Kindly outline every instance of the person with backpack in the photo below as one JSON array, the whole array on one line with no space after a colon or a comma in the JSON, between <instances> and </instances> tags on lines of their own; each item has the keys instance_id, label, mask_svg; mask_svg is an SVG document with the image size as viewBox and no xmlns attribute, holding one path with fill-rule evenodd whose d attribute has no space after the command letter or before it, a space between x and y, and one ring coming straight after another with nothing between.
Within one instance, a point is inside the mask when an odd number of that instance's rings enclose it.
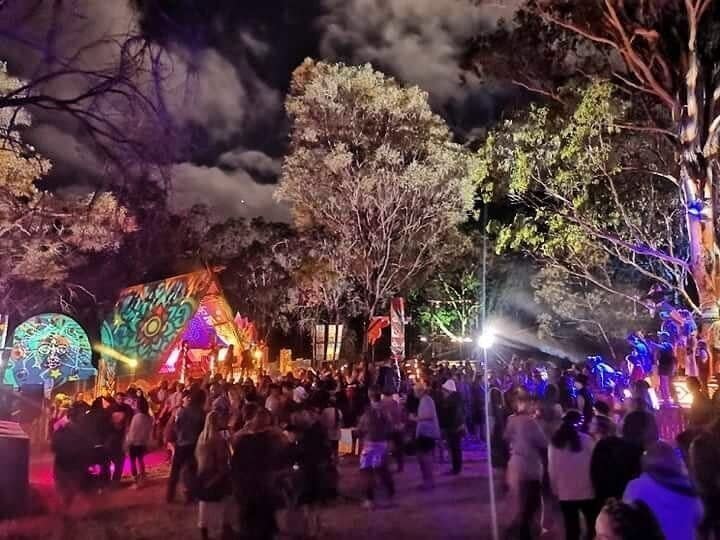
<instances>
[{"instance_id":1,"label":"person with backpack","mask_svg":"<svg viewBox=\"0 0 720 540\"><path fill-rule=\"evenodd\" d=\"M379 477L391 499L395 496L395 489L394 482L388 464L388 443L393 430L392 422L383 411L381 404L381 391L379 387L373 385L368 392L370 404L359 421L358 432L363 442L363 448L360 458L360 467L365 479L365 498L364 506L368 509L374 508L375 494L375 477Z\"/></svg>"}]
</instances>

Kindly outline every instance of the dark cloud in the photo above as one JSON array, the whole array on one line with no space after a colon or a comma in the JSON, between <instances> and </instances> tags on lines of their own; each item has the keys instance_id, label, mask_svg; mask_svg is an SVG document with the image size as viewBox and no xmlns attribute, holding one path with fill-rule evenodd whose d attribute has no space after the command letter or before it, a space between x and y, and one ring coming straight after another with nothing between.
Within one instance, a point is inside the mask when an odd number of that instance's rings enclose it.
<instances>
[{"instance_id":1,"label":"dark cloud","mask_svg":"<svg viewBox=\"0 0 720 540\"><path fill-rule=\"evenodd\" d=\"M273 196L276 187L272 184L260 184L243 169L227 171L217 167L201 166L187 163L173 167L174 188L170 201L175 208L186 209L198 204L207 205L211 211L211 217L220 220L231 216L262 217L269 221L289 221L290 217L288 208L274 201Z\"/></svg>"},{"instance_id":2,"label":"dark cloud","mask_svg":"<svg viewBox=\"0 0 720 540\"><path fill-rule=\"evenodd\" d=\"M233 0L181 1L145 0L100 2L95 0L73 0L55 47L68 54L95 40L109 36L122 36L140 29L166 46L163 68L163 99L171 116L193 134L194 154L170 169L178 192L171 201L178 210L199 202L211 205L217 218L263 215L270 218L288 220L288 212L271 198L287 142L287 122L282 104L293 69L307 56L356 63L371 62L406 83L418 85L429 92L434 105L464 135L486 122L498 105L495 92L461 76L458 64L466 42L476 33L495 24L499 17L510 18L520 0L497 1L479 4L473 0L308 0L298 3L287 0L268 0L262 3L243 3ZM37 147L54 160L68 182L80 181L79 176L103 175L103 160L93 154L73 123L38 113L30 137ZM42 60L40 51L25 51L2 40L0 32L0 58L7 57L16 73L31 76ZM111 65L117 61L118 47L111 43L90 48L76 60L86 68ZM51 19L51 2L46 2L47 12L21 31L34 42L42 43ZM82 81L65 80L51 90L59 95L73 93ZM152 80L142 80L137 83L152 92ZM10 4L23 5L24 0L10 0ZM147 144L163 144L151 138Z\"/></svg>"}]
</instances>

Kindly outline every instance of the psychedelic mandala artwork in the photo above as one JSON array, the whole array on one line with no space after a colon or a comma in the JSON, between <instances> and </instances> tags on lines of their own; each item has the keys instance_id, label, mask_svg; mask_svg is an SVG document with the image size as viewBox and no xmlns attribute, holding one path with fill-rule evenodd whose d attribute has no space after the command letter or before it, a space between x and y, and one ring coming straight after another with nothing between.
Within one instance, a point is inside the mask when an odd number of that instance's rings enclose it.
<instances>
[{"instance_id":1,"label":"psychedelic mandala artwork","mask_svg":"<svg viewBox=\"0 0 720 540\"><path fill-rule=\"evenodd\" d=\"M101 340L105 346L126 357L137 361L141 371L146 371L152 367L159 367L173 345L179 338L186 325L196 312L203 298L214 283L212 272L202 271L130 288L123 290L113 312L101 328Z\"/></svg>"},{"instance_id":2,"label":"psychedelic mandala artwork","mask_svg":"<svg viewBox=\"0 0 720 540\"><path fill-rule=\"evenodd\" d=\"M56 387L68 382L88 379L98 373L91 363L92 357L91 347L87 334L77 322L66 315L50 313L33 316L15 329L8 371L12 372L13 383L18 386L26 384L42 384L46 387Z\"/></svg>"}]
</instances>

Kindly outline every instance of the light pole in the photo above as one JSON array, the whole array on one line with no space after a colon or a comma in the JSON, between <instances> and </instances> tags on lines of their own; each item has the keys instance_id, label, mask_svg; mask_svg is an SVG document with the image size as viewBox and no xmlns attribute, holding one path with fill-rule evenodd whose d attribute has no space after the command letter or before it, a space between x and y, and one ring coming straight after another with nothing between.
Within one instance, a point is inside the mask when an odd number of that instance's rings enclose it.
<instances>
[{"instance_id":1,"label":"light pole","mask_svg":"<svg viewBox=\"0 0 720 540\"><path fill-rule=\"evenodd\" d=\"M497 508L495 494L494 472L492 458L490 419L490 387L488 367L488 350L494 345L496 340L493 328L485 326L477 339L477 346L482 350L483 364L483 373L485 388L484 410L485 416L485 435L487 454L487 470L489 486L492 532L492 536L494 540L498 540L499 536L497 517Z\"/></svg>"}]
</instances>

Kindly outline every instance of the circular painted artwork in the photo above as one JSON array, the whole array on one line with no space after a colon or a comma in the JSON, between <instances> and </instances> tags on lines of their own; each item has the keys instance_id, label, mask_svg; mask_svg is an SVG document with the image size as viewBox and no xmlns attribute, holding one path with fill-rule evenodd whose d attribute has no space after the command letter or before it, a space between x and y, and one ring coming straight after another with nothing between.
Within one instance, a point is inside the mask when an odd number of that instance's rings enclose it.
<instances>
[{"instance_id":1,"label":"circular painted artwork","mask_svg":"<svg viewBox=\"0 0 720 540\"><path fill-rule=\"evenodd\" d=\"M87 334L77 322L66 315L50 313L35 316L25 321L15 329L9 367L17 385L30 384L42 384L46 386L58 386L66 382L86 379L97 374L91 362L92 354L91 347Z\"/></svg>"}]
</instances>

